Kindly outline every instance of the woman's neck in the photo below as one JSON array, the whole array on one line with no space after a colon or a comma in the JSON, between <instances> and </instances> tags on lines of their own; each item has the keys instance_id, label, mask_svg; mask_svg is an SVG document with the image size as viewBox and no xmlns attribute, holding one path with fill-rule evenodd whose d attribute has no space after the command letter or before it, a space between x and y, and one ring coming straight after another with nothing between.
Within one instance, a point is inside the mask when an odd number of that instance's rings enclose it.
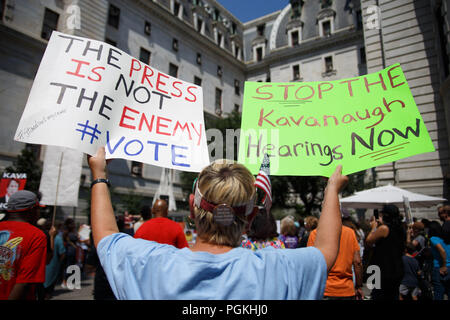
<instances>
[{"instance_id":1,"label":"woman's neck","mask_svg":"<svg viewBox=\"0 0 450 320\"><path fill-rule=\"evenodd\" d=\"M221 245L211 244L205 241L198 237L197 238L196 242L194 245L191 249L191 251L195 252L199 251L200 252L206 252L214 254L220 254L225 253L234 248L230 246Z\"/></svg>"}]
</instances>

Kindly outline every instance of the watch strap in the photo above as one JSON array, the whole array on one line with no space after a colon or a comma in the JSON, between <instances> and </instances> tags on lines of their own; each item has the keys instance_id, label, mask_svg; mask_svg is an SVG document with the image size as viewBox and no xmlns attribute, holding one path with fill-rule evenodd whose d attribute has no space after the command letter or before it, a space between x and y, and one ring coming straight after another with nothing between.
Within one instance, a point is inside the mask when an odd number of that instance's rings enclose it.
<instances>
[{"instance_id":1,"label":"watch strap","mask_svg":"<svg viewBox=\"0 0 450 320\"><path fill-rule=\"evenodd\" d=\"M108 179L98 178L100 179L96 179L91 182L91 187L90 185L91 189L95 184L100 183L105 183L109 186L107 187L110 187L110 181Z\"/></svg>"}]
</instances>

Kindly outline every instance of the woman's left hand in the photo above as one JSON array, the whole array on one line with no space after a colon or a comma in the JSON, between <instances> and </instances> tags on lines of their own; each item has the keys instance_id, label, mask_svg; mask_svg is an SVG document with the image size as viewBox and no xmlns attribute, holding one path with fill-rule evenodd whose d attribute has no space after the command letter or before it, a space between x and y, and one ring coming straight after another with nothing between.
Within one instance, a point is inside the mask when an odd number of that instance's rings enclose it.
<instances>
[{"instance_id":1,"label":"woman's left hand","mask_svg":"<svg viewBox=\"0 0 450 320\"><path fill-rule=\"evenodd\" d=\"M87 155L87 160L93 176L93 179L104 178L106 178L106 170L107 162L105 159L106 154L105 149L104 147L100 147L97 151L96 155L94 156Z\"/></svg>"},{"instance_id":2,"label":"woman's left hand","mask_svg":"<svg viewBox=\"0 0 450 320\"><path fill-rule=\"evenodd\" d=\"M373 216L370 222L371 229L374 230L378 225L378 223L374 216Z\"/></svg>"}]
</instances>

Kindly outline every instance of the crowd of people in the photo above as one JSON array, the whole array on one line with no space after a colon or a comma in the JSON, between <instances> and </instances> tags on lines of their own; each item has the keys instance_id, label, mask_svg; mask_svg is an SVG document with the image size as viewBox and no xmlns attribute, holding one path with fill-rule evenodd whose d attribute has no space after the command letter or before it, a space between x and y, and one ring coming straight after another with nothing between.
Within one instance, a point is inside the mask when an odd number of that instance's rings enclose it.
<instances>
[{"instance_id":1,"label":"crowd of people","mask_svg":"<svg viewBox=\"0 0 450 320\"><path fill-rule=\"evenodd\" d=\"M126 299L306 299L347 300L367 299L380 300L441 300L449 296L450 280L450 205L439 207L439 222L423 219L407 226L396 205L384 205L372 218L361 225L339 206L338 194L345 186L348 178L341 175L340 165L328 180L320 215L297 219L288 215L280 221L279 233L274 215L264 206L255 204L256 194L253 177L245 167L233 162L214 162L202 171L196 181L190 199L190 219L194 220L196 240L193 245L188 245L194 236L168 217L167 201L157 200L152 207L143 206L139 215L124 214L117 216L113 212L107 184L101 182L107 178L104 151L99 150L96 156L88 159L94 181L92 188L91 226L83 224L79 226L70 218L61 223L39 218L39 199L34 193L24 190L17 192L8 199L7 215L0 223L0 299L51 299L56 287L69 288L70 266L78 266L84 277L94 276L94 300ZM364 296L362 285L366 282L372 286L370 296ZM371 277L371 266L375 267L375 277Z\"/></svg>"},{"instance_id":2,"label":"crowd of people","mask_svg":"<svg viewBox=\"0 0 450 320\"><path fill-rule=\"evenodd\" d=\"M0 246L2 258L10 257L9 261L0 260L2 269L0 273L0 299L23 297L30 299L47 300L53 298L56 287L61 292L74 289L68 279L73 273L73 269L69 268L75 266L79 268L82 279L94 276L94 288L93 293L94 299L103 300L115 299L97 255L92 236L91 227L85 224L77 225L74 219L68 218L63 221L55 221L54 226L51 219L39 218L39 196L27 190L17 191L9 205L6 215L0 221ZM165 243L181 248L189 246L183 230L179 224L167 218L168 214L168 206L164 200L157 200L152 208L145 204L138 215L131 215L126 211L115 218L120 231L138 238ZM21 281L28 281L21 294L15 294L11 283L17 283ZM23 240L25 231L36 236L30 238L24 246ZM21 280L20 273L28 276L27 280ZM18 260L23 254L26 259Z\"/></svg>"},{"instance_id":3,"label":"crowd of people","mask_svg":"<svg viewBox=\"0 0 450 320\"><path fill-rule=\"evenodd\" d=\"M450 265L449 247L450 205L438 206L438 216L441 222L424 219L420 221L414 218L414 223L408 226L402 219L398 207L387 204L376 217L362 222L363 228L359 222L352 218L347 210L342 209L342 227L339 253L335 263L328 275L324 296L325 299L421 300L443 300L445 295L449 295L449 277L447 269ZM295 249L313 245L318 221L316 217L310 216L296 220L291 214L281 219L281 229L279 234L273 215L266 212L265 207L259 207L260 213L254 220L249 231L245 234L241 246L248 249L257 250L270 246L279 249ZM374 288L369 296L364 297L362 286L368 276L367 268L372 265L378 266L381 272L380 283Z\"/></svg>"}]
</instances>

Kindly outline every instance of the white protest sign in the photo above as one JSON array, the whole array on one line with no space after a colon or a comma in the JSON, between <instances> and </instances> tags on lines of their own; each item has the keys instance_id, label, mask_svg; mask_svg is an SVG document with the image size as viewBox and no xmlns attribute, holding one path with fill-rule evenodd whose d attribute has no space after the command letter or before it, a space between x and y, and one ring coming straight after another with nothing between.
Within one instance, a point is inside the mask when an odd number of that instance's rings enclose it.
<instances>
[{"instance_id":1,"label":"white protest sign","mask_svg":"<svg viewBox=\"0 0 450 320\"><path fill-rule=\"evenodd\" d=\"M75 150L61 147L48 146L45 150L45 154L43 166L43 170L40 181L39 190L42 194L41 203L47 205L53 205L78 207L78 199L83 153Z\"/></svg>"},{"instance_id":2,"label":"white protest sign","mask_svg":"<svg viewBox=\"0 0 450 320\"><path fill-rule=\"evenodd\" d=\"M411 212L411 208L410 203L408 197L404 196L402 196L403 200L403 204L405 213L405 218L407 225L409 225L414 222L413 221Z\"/></svg>"},{"instance_id":3,"label":"white protest sign","mask_svg":"<svg viewBox=\"0 0 450 320\"><path fill-rule=\"evenodd\" d=\"M24 111L15 135L15 140L30 143L68 147L93 155L100 146L105 146L107 158L121 158L184 171L198 172L209 164L209 160L203 114L203 99L202 88L163 73L143 63L124 52L104 42L68 35L54 31L49 42L35 79Z\"/></svg>"}]
</instances>

